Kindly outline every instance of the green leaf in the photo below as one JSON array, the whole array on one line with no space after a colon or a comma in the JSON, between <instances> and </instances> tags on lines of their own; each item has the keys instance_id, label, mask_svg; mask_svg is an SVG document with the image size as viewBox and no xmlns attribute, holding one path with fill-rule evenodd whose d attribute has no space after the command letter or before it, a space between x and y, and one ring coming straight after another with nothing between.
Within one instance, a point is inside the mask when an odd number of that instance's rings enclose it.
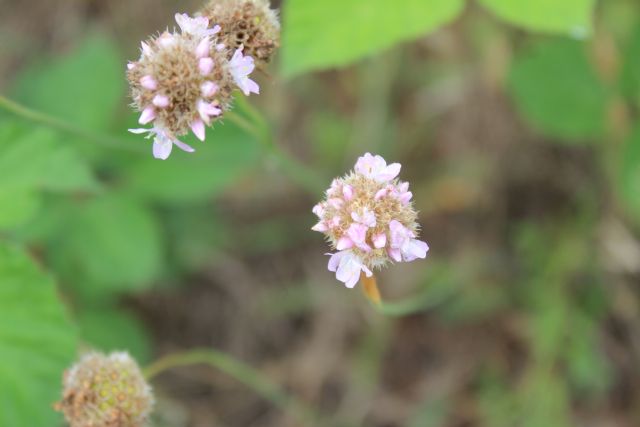
<instances>
[{"instance_id":1,"label":"green leaf","mask_svg":"<svg viewBox=\"0 0 640 427\"><path fill-rule=\"evenodd\" d=\"M127 189L137 196L168 203L196 202L214 197L242 174L255 166L260 149L256 141L231 124L223 124L207 130L208 136L206 143L195 141L191 138L185 140L197 150L193 155L176 150L168 161L162 161L151 157L151 147L149 147L149 155L138 159L123 173Z\"/></svg>"},{"instance_id":2,"label":"green leaf","mask_svg":"<svg viewBox=\"0 0 640 427\"><path fill-rule=\"evenodd\" d=\"M605 112L608 92L590 65L584 49L584 45L578 42L566 40L554 40L538 44L518 57L511 70L509 77L509 88L518 108L528 122L546 136L561 138L566 141L578 140L583 142L601 135L605 132L606 116Z\"/></svg>"},{"instance_id":3,"label":"green leaf","mask_svg":"<svg viewBox=\"0 0 640 427\"><path fill-rule=\"evenodd\" d=\"M571 35L575 37L583 37L589 35L592 31L592 19L595 0L480 0L480 3L493 12L499 17L513 24L532 30L554 33L561 33Z\"/></svg>"},{"instance_id":4,"label":"green leaf","mask_svg":"<svg viewBox=\"0 0 640 427\"><path fill-rule=\"evenodd\" d=\"M46 189L54 191L96 190L99 186L86 161L56 133L48 129L27 126L17 122L0 122L0 188L9 189Z\"/></svg>"},{"instance_id":5,"label":"green leaf","mask_svg":"<svg viewBox=\"0 0 640 427\"><path fill-rule=\"evenodd\" d=\"M85 39L73 50L65 56L52 58L34 64L20 74L20 79L16 82L14 94L17 99L30 107L94 130L102 130L108 127L112 120L115 108L122 102L125 89L124 64L113 41L103 34L93 34Z\"/></svg>"},{"instance_id":6,"label":"green leaf","mask_svg":"<svg viewBox=\"0 0 640 427\"><path fill-rule=\"evenodd\" d=\"M120 350L126 350L138 361L142 363L149 362L151 355L151 344L150 339L144 327L136 317L115 307L86 307L77 316L77 321L80 327L81 338L97 349L107 353Z\"/></svg>"},{"instance_id":7,"label":"green leaf","mask_svg":"<svg viewBox=\"0 0 640 427\"><path fill-rule=\"evenodd\" d=\"M9 190L0 188L0 229L9 229L21 225L32 217L35 213L40 205L40 201L35 193L27 190Z\"/></svg>"},{"instance_id":8,"label":"green leaf","mask_svg":"<svg viewBox=\"0 0 640 427\"><path fill-rule=\"evenodd\" d=\"M153 213L133 199L113 194L93 199L84 205L78 207L66 235L59 241L52 242L52 252L58 271L63 272L65 278L80 294L89 297L101 296L106 293L139 290L147 287L162 272L163 254L163 243L159 226Z\"/></svg>"},{"instance_id":9,"label":"green leaf","mask_svg":"<svg viewBox=\"0 0 640 427\"><path fill-rule=\"evenodd\" d=\"M385 0L326 0L322 1L288 0L284 6L283 48L282 69L285 76L289 77L309 71L344 66L401 42L424 35L453 20L463 9L464 4L463 0L396 0L392 2Z\"/></svg>"},{"instance_id":10,"label":"green leaf","mask_svg":"<svg viewBox=\"0 0 640 427\"><path fill-rule=\"evenodd\" d=\"M638 224L640 221L640 125L632 133L629 138L625 141L621 157L620 155L619 180L618 191L625 205Z\"/></svg>"},{"instance_id":11,"label":"green leaf","mask_svg":"<svg viewBox=\"0 0 640 427\"><path fill-rule=\"evenodd\" d=\"M34 427L59 425L59 416L52 410L52 404L59 399L63 371L74 359L76 351L76 332L71 324L57 295L53 281L38 269L28 256L16 249L0 243L0 425L15 427Z\"/></svg>"}]
</instances>

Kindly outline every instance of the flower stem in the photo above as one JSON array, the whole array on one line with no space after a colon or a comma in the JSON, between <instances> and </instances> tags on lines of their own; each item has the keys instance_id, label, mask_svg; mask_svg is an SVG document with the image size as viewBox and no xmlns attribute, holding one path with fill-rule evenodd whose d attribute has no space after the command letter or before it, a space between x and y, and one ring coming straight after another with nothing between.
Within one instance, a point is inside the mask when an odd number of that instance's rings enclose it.
<instances>
[{"instance_id":1,"label":"flower stem","mask_svg":"<svg viewBox=\"0 0 640 427\"><path fill-rule=\"evenodd\" d=\"M363 285L362 289L364 293L371 302L376 306L380 306L382 302L381 295L377 285L377 281L375 275L372 274L369 278L362 272L360 279Z\"/></svg>"},{"instance_id":2,"label":"flower stem","mask_svg":"<svg viewBox=\"0 0 640 427\"><path fill-rule=\"evenodd\" d=\"M300 400L286 393L279 387L266 378L259 372L226 354L212 349L194 349L188 351L170 354L159 359L144 369L143 373L147 379L152 379L166 370L179 367L197 364L207 364L219 370L241 382L255 391L259 395L284 411L294 416L305 425L319 425L321 421L321 416Z\"/></svg>"},{"instance_id":3,"label":"flower stem","mask_svg":"<svg viewBox=\"0 0 640 427\"><path fill-rule=\"evenodd\" d=\"M118 139L90 131L66 121L26 107L0 94L0 108L13 114L35 123L39 124L85 139L90 140L104 146L121 149L134 152L142 152L143 147L134 145Z\"/></svg>"}]
</instances>

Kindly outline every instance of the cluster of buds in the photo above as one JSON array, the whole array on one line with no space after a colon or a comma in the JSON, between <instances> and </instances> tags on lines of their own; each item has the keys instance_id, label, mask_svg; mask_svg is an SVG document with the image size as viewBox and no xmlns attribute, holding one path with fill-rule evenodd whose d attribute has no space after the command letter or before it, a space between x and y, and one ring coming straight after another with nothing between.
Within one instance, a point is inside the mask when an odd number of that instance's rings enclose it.
<instances>
[{"instance_id":1,"label":"cluster of buds","mask_svg":"<svg viewBox=\"0 0 640 427\"><path fill-rule=\"evenodd\" d=\"M245 52L260 52L261 61L267 60L274 50L267 51L265 46L277 46L279 27L275 13L270 10L267 3L255 0L219 0L208 5L199 16L191 17L185 14L176 14L175 18L180 30L172 32L166 31L141 43L141 55L139 59L128 63L127 77L130 85L134 108L140 112L139 123L143 125L152 124L149 128L129 129L133 133L141 134L146 133L148 138L154 137L153 156L160 159L168 158L174 145L186 152L194 152L193 148L178 139L191 131L201 141L205 141L205 128L221 118L231 105L233 92L237 87L247 96L260 93L258 84L249 77L255 67L254 58ZM239 28L249 28L245 22L248 17L253 21L252 37L247 39L248 45L238 44L230 40ZM269 16L271 20L241 13L249 3L253 5L249 9ZM269 34L271 45L263 39ZM237 22L232 20L237 15Z\"/></svg>"},{"instance_id":2,"label":"cluster of buds","mask_svg":"<svg viewBox=\"0 0 640 427\"><path fill-rule=\"evenodd\" d=\"M389 164L380 156L368 153L359 158L353 171L344 177L335 179L326 193L326 199L315 206L313 210L320 220L312 229L324 233L333 249L338 252L330 254L328 269L336 274L336 278L350 288L356 286L361 274L371 278L373 269L383 267L390 261L407 262L426 257L428 246L425 242L416 239L418 228L416 221L417 214L411 203L412 195L407 182L400 182L397 177L402 166L397 163Z\"/></svg>"},{"instance_id":3,"label":"cluster of buds","mask_svg":"<svg viewBox=\"0 0 640 427\"><path fill-rule=\"evenodd\" d=\"M63 383L63 400L56 405L56 409L62 412L71 427L144 427L153 405L153 397L150 386L146 382L136 362L126 353L117 352L107 356L100 353L89 353L84 356L64 374Z\"/></svg>"}]
</instances>

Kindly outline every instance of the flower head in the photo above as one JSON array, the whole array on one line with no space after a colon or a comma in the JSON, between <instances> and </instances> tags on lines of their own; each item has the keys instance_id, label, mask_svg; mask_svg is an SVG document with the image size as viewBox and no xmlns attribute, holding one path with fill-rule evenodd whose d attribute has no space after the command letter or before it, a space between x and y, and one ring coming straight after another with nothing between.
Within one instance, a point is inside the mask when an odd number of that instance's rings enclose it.
<instances>
[{"instance_id":1,"label":"flower head","mask_svg":"<svg viewBox=\"0 0 640 427\"><path fill-rule=\"evenodd\" d=\"M195 150L176 139L191 131L198 139L205 141L205 127L222 116L229 107L234 83L234 77L225 53L215 49L216 41L213 36L219 32L219 28L208 29L208 19L204 17L192 18L185 14L176 14L176 20L182 31L181 33L164 32L159 36L142 43L141 55L138 61L128 62L127 76L130 84L134 107L141 113L139 120L140 124L154 124L148 131L154 138L154 156L163 159L167 158L174 144L189 152ZM139 129L133 133L144 132Z\"/></svg>"},{"instance_id":2,"label":"flower head","mask_svg":"<svg viewBox=\"0 0 640 427\"><path fill-rule=\"evenodd\" d=\"M150 386L146 382L137 364L127 353L118 352L107 355L99 353L89 353L84 356L64 374L63 383L63 400L56 405L56 409L62 412L71 427L144 427L153 405L153 397Z\"/></svg>"},{"instance_id":3,"label":"flower head","mask_svg":"<svg viewBox=\"0 0 640 427\"><path fill-rule=\"evenodd\" d=\"M210 22L214 22L220 25L221 30L219 36L220 41L230 49L229 53L243 46L245 53L255 59L259 65L268 63L279 46L280 42L280 23L276 12L270 8L269 0L211 0L200 12L201 16L208 18Z\"/></svg>"},{"instance_id":4,"label":"flower head","mask_svg":"<svg viewBox=\"0 0 640 427\"><path fill-rule=\"evenodd\" d=\"M397 179L401 166L397 163L389 164L380 156L367 153L358 159L353 172L342 178L335 179L326 193L326 199L315 206L313 210L320 220L312 229L324 233L332 247L338 252L331 254L328 269L336 274L336 278L350 288L356 285L361 274L371 277L371 270L384 266L390 261L407 262L426 257L428 247L426 243L417 239L417 214L411 203L412 194L407 183Z\"/></svg>"}]
</instances>

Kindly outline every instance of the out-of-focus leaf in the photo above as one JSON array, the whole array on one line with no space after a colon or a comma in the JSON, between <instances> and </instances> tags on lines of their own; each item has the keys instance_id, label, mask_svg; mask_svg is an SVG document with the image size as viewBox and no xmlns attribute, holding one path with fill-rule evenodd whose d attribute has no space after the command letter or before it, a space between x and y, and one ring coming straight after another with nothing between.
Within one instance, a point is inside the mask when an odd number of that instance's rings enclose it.
<instances>
[{"instance_id":1,"label":"out-of-focus leaf","mask_svg":"<svg viewBox=\"0 0 640 427\"><path fill-rule=\"evenodd\" d=\"M36 63L20 74L20 79L16 82L15 93L16 98L28 106L93 130L103 130L108 127L112 120L114 111L123 98L125 85L123 62L113 41L104 35L96 33L88 37L65 56Z\"/></svg>"},{"instance_id":2,"label":"out-of-focus leaf","mask_svg":"<svg viewBox=\"0 0 640 427\"><path fill-rule=\"evenodd\" d=\"M87 296L98 296L105 293L143 289L161 273L162 269L164 247L157 221L152 212L133 199L112 194L104 197L96 198L77 208L67 234L61 241L52 243L52 253L58 269L64 272L65 279L80 293Z\"/></svg>"},{"instance_id":3,"label":"out-of-focus leaf","mask_svg":"<svg viewBox=\"0 0 640 427\"><path fill-rule=\"evenodd\" d=\"M148 156L132 163L124 174L128 190L138 196L168 203L176 203L193 202L210 199L223 190L241 175L255 166L260 149L257 141L233 125L218 125L213 129L207 129L207 140L203 143L191 137L184 139L196 149L196 153L184 153L177 149L167 161L158 160L151 157L151 150Z\"/></svg>"},{"instance_id":4,"label":"out-of-focus leaf","mask_svg":"<svg viewBox=\"0 0 640 427\"><path fill-rule=\"evenodd\" d=\"M560 138L564 140L584 142L602 135L605 130L605 111L608 93L591 66L581 43L567 40L555 40L537 44L531 49L522 53L516 60L509 75L509 87L519 109L527 121L538 130L547 136Z\"/></svg>"},{"instance_id":5,"label":"out-of-focus leaf","mask_svg":"<svg viewBox=\"0 0 640 427\"><path fill-rule=\"evenodd\" d=\"M97 349L106 352L127 350L137 361L144 363L150 361L151 351L150 339L144 327L137 318L122 310L115 307L96 307L90 306L84 308L76 317L80 330L81 339Z\"/></svg>"},{"instance_id":6,"label":"out-of-focus leaf","mask_svg":"<svg viewBox=\"0 0 640 427\"><path fill-rule=\"evenodd\" d=\"M503 0L479 0L482 4L501 18L514 24L528 29L547 32L562 33L576 37L584 37L590 34L592 30L592 18L595 0Z\"/></svg>"},{"instance_id":7,"label":"out-of-focus leaf","mask_svg":"<svg viewBox=\"0 0 640 427\"><path fill-rule=\"evenodd\" d=\"M464 5L463 0L396 0L392 2L385 0L327 0L310 2L306 0L288 0L284 7L283 50L282 68L285 75L289 77L313 70L344 66L398 43L426 34L451 21L460 13Z\"/></svg>"},{"instance_id":8,"label":"out-of-focus leaf","mask_svg":"<svg viewBox=\"0 0 640 427\"><path fill-rule=\"evenodd\" d=\"M28 127L19 123L9 122L0 122L0 188L45 189L56 191L91 190L98 188L98 184L85 160L56 133L48 129Z\"/></svg>"},{"instance_id":9,"label":"out-of-focus leaf","mask_svg":"<svg viewBox=\"0 0 640 427\"><path fill-rule=\"evenodd\" d=\"M75 357L76 347L76 332L69 320L62 305L57 296L55 287L51 279L37 268L27 255L17 249L0 244L0 425L14 427L57 426L60 418L53 410L52 403L59 399L63 371Z\"/></svg>"},{"instance_id":10,"label":"out-of-focus leaf","mask_svg":"<svg viewBox=\"0 0 640 427\"><path fill-rule=\"evenodd\" d=\"M0 229L9 229L20 225L29 219L36 211L39 206L39 200L37 196L34 192L26 190L7 190L0 188Z\"/></svg>"},{"instance_id":11,"label":"out-of-focus leaf","mask_svg":"<svg viewBox=\"0 0 640 427\"><path fill-rule=\"evenodd\" d=\"M620 160L619 175L620 173L619 184L619 193L625 205L636 220L640 224L640 126L633 131L631 135L625 142Z\"/></svg>"}]
</instances>

